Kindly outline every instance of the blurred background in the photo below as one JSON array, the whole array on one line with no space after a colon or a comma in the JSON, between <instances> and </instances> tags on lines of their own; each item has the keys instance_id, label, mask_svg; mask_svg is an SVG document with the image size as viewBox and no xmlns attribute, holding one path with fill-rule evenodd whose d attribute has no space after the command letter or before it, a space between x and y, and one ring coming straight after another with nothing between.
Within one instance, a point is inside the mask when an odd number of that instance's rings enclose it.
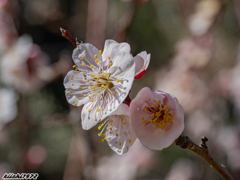
<instances>
[{"instance_id":1,"label":"blurred background","mask_svg":"<svg viewBox=\"0 0 240 180\"><path fill-rule=\"evenodd\" d=\"M102 50L106 39L114 39L119 42L128 42L131 47L131 52L134 56L143 50L151 54L151 59L149 67L142 78L134 82L130 97L133 99L141 88L147 86L154 90L163 90L176 96L185 109L185 129L183 134L188 136L197 144L202 136L207 136L209 140L208 144L210 152L215 159L227 167L235 179L240 179L240 51L239 43L240 23L240 1L234 0L85 0L0 0L0 178L5 173L21 173L25 172L39 173L39 180L131 180L220 180L221 178L202 158L190 151L182 149L174 144L160 152L147 149L137 140L128 152L121 156L117 155L108 147L107 143L102 143L96 127L84 132L81 127L81 108L72 106L67 103L64 92L63 80L67 72L72 69L73 62L71 56L74 46L60 35L59 27L69 30L71 34L84 42L91 43Z\"/></svg>"}]
</instances>

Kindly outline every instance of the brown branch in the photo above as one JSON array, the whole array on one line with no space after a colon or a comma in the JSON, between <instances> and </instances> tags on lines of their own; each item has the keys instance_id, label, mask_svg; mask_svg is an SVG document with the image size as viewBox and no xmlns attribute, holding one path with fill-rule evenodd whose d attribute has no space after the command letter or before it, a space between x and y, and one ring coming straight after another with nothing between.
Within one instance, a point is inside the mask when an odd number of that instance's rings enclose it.
<instances>
[{"instance_id":1,"label":"brown branch","mask_svg":"<svg viewBox=\"0 0 240 180\"><path fill-rule=\"evenodd\" d=\"M199 146L194 143L190 140L188 136L179 136L175 141L176 145L177 145L185 149L188 149L194 152L206 160L225 180L233 180L233 178L231 175L223 165L221 165L214 160L209 153L208 148L206 144L206 143L208 140L208 138L206 137L201 138L201 142L200 142Z\"/></svg>"}]
</instances>

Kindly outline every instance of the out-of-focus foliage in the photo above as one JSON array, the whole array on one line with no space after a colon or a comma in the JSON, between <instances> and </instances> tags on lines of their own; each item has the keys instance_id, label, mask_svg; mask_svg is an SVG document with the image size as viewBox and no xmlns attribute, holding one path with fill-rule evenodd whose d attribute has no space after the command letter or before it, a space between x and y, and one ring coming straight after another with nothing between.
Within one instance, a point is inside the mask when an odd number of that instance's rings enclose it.
<instances>
[{"instance_id":1,"label":"out-of-focus foliage","mask_svg":"<svg viewBox=\"0 0 240 180\"><path fill-rule=\"evenodd\" d=\"M105 39L114 39L120 42L125 41L131 45L131 51L134 56L143 50L151 54L151 61L145 74L141 79L135 80L130 96L132 100L142 88L147 86L155 90L163 90L176 96L185 109L185 129L184 133L197 143L201 136L208 136L210 152L217 161L226 165L235 179L240 179L240 78L240 54L239 47L240 3L236 0L232 1L222 0L190 0L151 0L147 1L101 0L76 0L72 1L64 0L0 0L0 177L7 172L36 172L40 175L38 179L100 179L121 180L134 179L195 180L215 180L220 179L219 175L202 159L189 151L181 149L174 144L168 148L161 151L152 151L142 146L138 141L130 148L129 152L121 156L116 154L97 136L98 132L97 127L85 132L81 127L81 108L69 105L65 98L63 83L63 79L73 64L71 55L74 48L71 43L62 37L59 28L66 29L84 42L89 42L102 50Z\"/></svg>"}]
</instances>

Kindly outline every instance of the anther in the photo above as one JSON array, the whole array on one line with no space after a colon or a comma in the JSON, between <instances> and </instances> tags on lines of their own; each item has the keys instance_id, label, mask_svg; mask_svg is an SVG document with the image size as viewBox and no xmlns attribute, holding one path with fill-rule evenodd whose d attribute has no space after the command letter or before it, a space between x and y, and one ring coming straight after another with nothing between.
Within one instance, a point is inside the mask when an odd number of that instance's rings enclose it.
<instances>
[{"instance_id":1,"label":"anther","mask_svg":"<svg viewBox=\"0 0 240 180\"><path fill-rule=\"evenodd\" d=\"M82 56L82 60L83 59L86 57Z\"/></svg>"},{"instance_id":2,"label":"anther","mask_svg":"<svg viewBox=\"0 0 240 180\"><path fill-rule=\"evenodd\" d=\"M102 50L99 50L99 53L102 54Z\"/></svg>"},{"instance_id":3,"label":"anther","mask_svg":"<svg viewBox=\"0 0 240 180\"><path fill-rule=\"evenodd\" d=\"M91 65L90 68L93 68L93 65Z\"/></svg>"},{"instance_id":4,"label":"anther","mask_svg":"<svg viewBox=\"0 0 240 180\"><path fill-rule=\"evenodd\" d=\"M77 67L75 66L77 65L73 65L73 68Z\"/></svg>"},{"instance_id":5,"label":"anther","mask_svg":"<svg viewBox=\"0 0 240 180\"><path fill-rule=\"evenodd\" d=\"M100 60L95 60L96 63L100 62L98 61Z\"/></svg>"},{"instance_id":6,"label":"anther","mask_svg":"<svg viewBox=\"0 0 240 180\"><path fill-rule=\"evenodd\" d=\"M98 113L101 109L99 108L97 109Z\"/></svg>"},{"instance_id":7,"label":"anther","mask_svg":"<svg viewBox=\"0 0 240 180\"><path fill-rule=\"evenodd\" d=\"M116 82L119 83L121 81L117 79Z\"/></svg>"},{"instance_id":8,"label":"anther","mask_svg":"<svg viewBox=\"0 0 240 180\"><path fill-rule=\"evenodd\" d=\"M94 58L97 59L99 57L96 55L94 55Z\"/></svg>"},{"instance_id":9,"label":"anther","mask_svg":"<svg viewBox=\"0 0 240 180\"><path fill-rule=\"evenodd\" d=\"M118 136L117 132L115 135Z\"/></svg>"},{"instance_id":10,"label":"anther","mask_svg":"<svg viewBox=\"0 0 240 180\"><path fill-rule=\"evenodd\" d=\"M82 64L83 68L85 66L83 62Z\"/></svg>"},{"instance_id":11,"label":"anther","mask_svg":"<svg viewBox=\"0 0 240 180\"><path fill-rule=\"evenodd\" d=\"M144 117L141 117L141 120L144 120Z\"/></svg>"},{"instance_id":12,"label":"anther","mask_svg":"<svg viewBox=\"0 0 240 180\"><path fill-rule=\"evenodd\" d=\"M74 103L75 106L77 106L77 103Z\"/></svg>"},{"instance_id":13,"label":"anther","mask_svg":"<svg viewBox=\"0 0 240 180\"><path fill-rule=\"evenodd\" d=\"M91 109L89 109L88 111L90 114L91 110Z\"/></svg>"}]
</instances>

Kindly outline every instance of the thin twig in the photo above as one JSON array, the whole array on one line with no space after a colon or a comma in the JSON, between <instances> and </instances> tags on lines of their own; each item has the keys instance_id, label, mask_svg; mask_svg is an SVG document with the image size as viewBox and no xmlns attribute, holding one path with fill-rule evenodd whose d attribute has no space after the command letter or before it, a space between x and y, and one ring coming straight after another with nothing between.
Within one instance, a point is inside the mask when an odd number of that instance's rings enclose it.
<instances>
[{"instance_id":1,"label":"thin twig","mask_svg":"<svg viewBox=\"0 0 240 180\"><path fill-rule=\"evenodd\" d=\"M226 166L221 165L213 159L209 153L208 148L206 144L206 143L208 140L208 138L206 137L201 138L201 142L200 142L199 146L194 143L190 140L188 136L179 136L175 141L176 145L178 145L181 147L185 149L188 149L194 152L206 160L225 180L233 180L233 178L226 168L224 167Z\"/></svg>"}]
</instances>

